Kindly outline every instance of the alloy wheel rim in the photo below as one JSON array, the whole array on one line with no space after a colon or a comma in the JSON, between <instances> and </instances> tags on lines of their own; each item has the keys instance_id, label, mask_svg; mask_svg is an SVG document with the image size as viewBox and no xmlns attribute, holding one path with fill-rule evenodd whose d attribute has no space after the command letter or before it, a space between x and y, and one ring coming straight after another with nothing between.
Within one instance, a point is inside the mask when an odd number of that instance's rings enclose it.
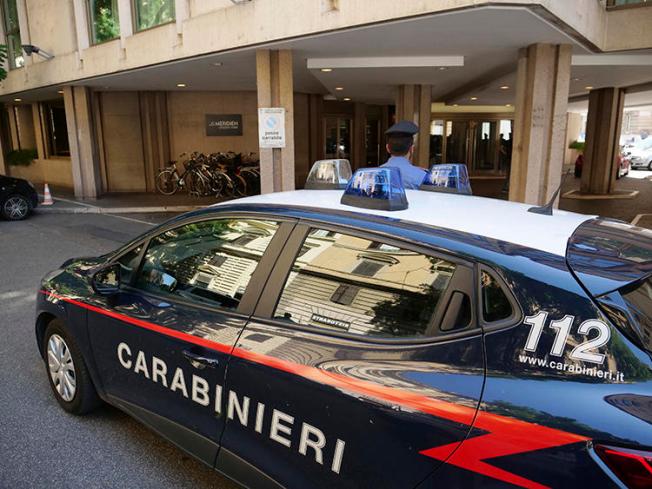
<instances>
[{"instance_id":1,"label":"alloy wheel rim","mask_svg":"<svg viewBox=\"0 0 652 489\"><path fill-rule=\"evenodd\" d=\"M6 201L4 206L5 212L11 219L19 219L24 217L27 215L29 208L27 202L23 199L19 197L11 197Z\"/></svg>"},{"instance_id":2,"label":"alloy wheel rim","mask_svg":"<svg viewBox=\"0 0 652 489\"><path fill-rule=\"evenodd\" d=\"M76 391L76 374L70 350L63 338L57 334L53 334L48 341L47 352L49 373L56 391L64 401L69 402L74 398Z\"/></svg>"}]
</instances>

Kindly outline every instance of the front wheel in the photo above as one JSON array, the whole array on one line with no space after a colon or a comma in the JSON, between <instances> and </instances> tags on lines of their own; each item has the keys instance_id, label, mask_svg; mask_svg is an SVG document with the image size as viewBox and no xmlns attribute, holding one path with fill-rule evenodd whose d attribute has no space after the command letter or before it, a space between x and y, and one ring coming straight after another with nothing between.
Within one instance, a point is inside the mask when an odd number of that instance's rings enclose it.
<instances>
[{"instance_id":1,"label":"front wheel","mask_svg":"<svg viewBox=\"0 0 652 489\"><path fill-rule=\"evenodd\" d=\"M31 209L31 204L24 195L15 194L8 197L2 205L1 212L2 216L6 219L14 221L23 220L28 216Z\"/></svg>"},{"instance_id":2,"label":"front wheel","mask_svg":"<svg viewBox=\"0 0 652 489\"><path fill-rule=\"evenodd\" d=\"M166 169L159 172L156 178L156 187L159 192L164 195L173 195L178 190L179 186L179 177L176 171L172 169Z\"/></svg>"},{"instance_id":3,"label":"front wheel","mask_svg":"<svg viewBox=\"0 0 652 489\"><path fill-rule=\"evenodd\" d=\"M48 375L49 383L57 401L62 408L68 412L79 415L86 414L99 405L100 400L97 394L82 356L74 340L67 332L62 322L54 320L47 327L44 338L45 365Z\"/></svg>"}]
</instances>

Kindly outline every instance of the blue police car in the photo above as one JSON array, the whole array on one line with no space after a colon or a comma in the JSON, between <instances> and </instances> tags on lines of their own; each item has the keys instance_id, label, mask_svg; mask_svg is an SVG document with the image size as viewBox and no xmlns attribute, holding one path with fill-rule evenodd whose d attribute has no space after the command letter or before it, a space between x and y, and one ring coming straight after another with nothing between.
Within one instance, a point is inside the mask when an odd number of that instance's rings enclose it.
<instances>
[{"instance_id":1,"label":"blue police car","mask_svg":"<svg viewBox=\"0 0 652 489\"><path fill-rule=\"evenodd\" d=\"M69 260L42 280L37 307L36 337L54 395L65 411L84 415L103 401L122 409L209 466L250 487L366 487L381 488L488 487L652 487L652 233L617 221L557 211L551 215L529 212L526 205L445 192L404 191L395 170L361 170L350 179L346 190L304 190L245 198L179 216L105 256Z\"/></svg>"}]
</instances>

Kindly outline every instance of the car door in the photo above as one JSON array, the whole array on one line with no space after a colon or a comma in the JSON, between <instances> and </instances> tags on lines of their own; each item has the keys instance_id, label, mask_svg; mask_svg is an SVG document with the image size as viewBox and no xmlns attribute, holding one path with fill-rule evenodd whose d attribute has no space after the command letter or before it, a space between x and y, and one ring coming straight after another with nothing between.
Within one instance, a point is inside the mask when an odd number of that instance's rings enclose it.
<instances>
[{"instance_id":1,"label":"car door","mask_svg":"<svg viewBox=\"0 0 652 489\"><path fill-rule=\"evenodd\" d=\"M166 230L126 252L119 258L124 286L118 294L97 299L96 307L89 311L88 328L93 354L105 393L111 401L213 467L224 422L218 408L229 354L253 309L274 259L292 228L293 223L261 218L223 216L185 223Z\"/></svg>"},{"instance_id":2,"label":"car door","mask_svg":"<svg viewBox=\"0 0 652 489\"><path fill-rule=\"evenodd\" d=\"M401 241L385 238L395 230L386 225L383 237L355 230L367 227L353 222L348 230L326 224L298 224L278 260L254 314L239 339L230 360L222 408L226 413L226 426L216 467L227 467L234 456L286 487L414 487L435 470L468 435L477 409L484 380L483 340L475 319L474 269L473 264Z\"/></svg>"}]
</instances>

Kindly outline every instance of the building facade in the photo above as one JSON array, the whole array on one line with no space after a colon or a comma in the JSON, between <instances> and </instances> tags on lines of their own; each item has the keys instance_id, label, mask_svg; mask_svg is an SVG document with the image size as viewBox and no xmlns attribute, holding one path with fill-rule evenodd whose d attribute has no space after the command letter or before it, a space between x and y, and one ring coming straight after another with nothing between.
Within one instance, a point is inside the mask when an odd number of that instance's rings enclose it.
<instances>
[{"instance_id":1,"label":"building facade","mask_svg":"<svg viewBox=\"0 0 652 489\"><path fill-rule=\"evenodd\" d=\"M300 188L313 161L324 158L348 158L354 168L381 164L386 159L383 132L396 119L411 119L420 125L414 160L421 166L444 162L467 162L473 178L509 178L509 199L538 203L545 201L557 187L567 150L568 102L588 101L586 193L609 193L623 109L630 96L652 100L652 12L649 2L613 0L521 0L515 1L435 0L397 2L378 0L2 0L0 24L7 48L7 77L0 88L0 101L4 105L0 119L0 172L74 190L76 196L94 198L108 192L154 192L157 171L171 160L182 160L192 153L255 153L260 159L262 192ZM259 148L258 108L284 107L285 145L281 148ZM36 159L28 166L15 166L16 151L33 151ZM238 120L236 130L217 132L211 127ZM645 130L645 120L628 117L625 124Z\"/></svg>"}]
</instances>

